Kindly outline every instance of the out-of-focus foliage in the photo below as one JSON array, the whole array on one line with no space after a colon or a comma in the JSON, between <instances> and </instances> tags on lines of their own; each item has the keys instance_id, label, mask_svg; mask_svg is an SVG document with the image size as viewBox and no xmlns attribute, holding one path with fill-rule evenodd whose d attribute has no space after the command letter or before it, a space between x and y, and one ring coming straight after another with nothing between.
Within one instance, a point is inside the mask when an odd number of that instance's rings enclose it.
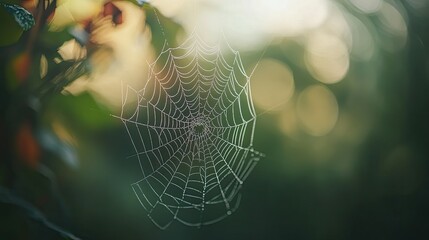
<instances>
[{"instance_id":1,"label":"out-of-focus foliage","mask_svg":"<svg viewBox=\"0 0 429 240\"><path fill-rule=\"evenodd\" d=\"M2 38L0 43L2 47L3 46L8 45L17 41L21 35L23 31L23 30L15 20L13 16L6 11L4 7L0 7L0 11L1 29L9 28L8 30L8 34L4 34Z\"/></svg>"},{"instance_id":2,"label":"out-of-focus foliage","mask_svg":"<svg viewBox=\"0 0 429 240\"><path fill-rule=\"evenodd\" d=\"M0 41L0 46L10 45L18 40L21 35L23 31L29 30L34 24L34 18L31 13L24 8L16 4L19 1L0 1L0 26L2 30L7 28L7 32L3 32L3 35Z\"/></svg>"},{"instance_id":3,"label":"out-of-focus foliage","mask_svg":"<svg viewBox=\"0 0 429 240\"><path fill-rule=\"evenodd\" d=\"M258 0L240 1L187 0L121 1L93 0L1 0L0 5L0 79L0 238L11 239L96 239L405 239L428 239L429 164L428 160L429 112L429 6L426 0ZM252 73L251 84L258 117L255 135L255 148L268 155L256 168L243 189L245 196L238 211L224 221L202 229L189 229L176 224L163 233L149 222L129 185L140 177L140 169L126 158L133 152L119 121L109 115L121 110L122 86L128 84L140 90L144 85L150 64L158 55L167 40L173 47L197 26L207 38L222 34L235 49L239 49L247 72ZM4 9L4 4L14 4L27 10L34 18L34 26L25 31L12 14Z\"/></svg>"}]
</instances>

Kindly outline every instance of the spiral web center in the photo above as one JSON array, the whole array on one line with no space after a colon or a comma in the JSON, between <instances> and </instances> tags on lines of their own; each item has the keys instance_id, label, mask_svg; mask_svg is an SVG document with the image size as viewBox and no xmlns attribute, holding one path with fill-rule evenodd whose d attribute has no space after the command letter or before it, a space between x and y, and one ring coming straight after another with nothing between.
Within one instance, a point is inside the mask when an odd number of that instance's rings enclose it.
<instances>
[{"instance_id":1,"label":"spiral web center","mask_svg":"<svg viewBox=\"0 0 429 240\"><path fill-rule=\"evenodd\" d=\"M205 126L202 124L196 124L194 127L194 133L200 135L198 134L202 134L205 130Z\"/></svg>"}]
</instances>

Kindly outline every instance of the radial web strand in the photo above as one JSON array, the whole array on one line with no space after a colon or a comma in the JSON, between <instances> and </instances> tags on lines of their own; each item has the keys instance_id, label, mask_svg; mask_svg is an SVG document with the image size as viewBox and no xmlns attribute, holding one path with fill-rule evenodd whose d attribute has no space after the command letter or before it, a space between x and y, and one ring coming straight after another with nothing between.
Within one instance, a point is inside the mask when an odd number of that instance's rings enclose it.
<instances>
[{"instance_id":1,"label":"radial web strand","mask_svg":"<svg viewBox=\"0 0 429 240\"><path fill-rule=\"evenodd\" d=\"M256 118L250 87L250 78L245 72L239 53L228 46L226 50L221 49L220 44L210 45L203 41L197 34L193 33L184 43L177 47L170 47L166 44L156 60L149 65L150 71L145 87L140 90L128 86L123 92L123 108L119 117L125 126L135 153L129 157L139 162L143 177L131 186L140 202L147 212L150 219L160 228L167 228L173 221L178 221L186 225L198 227L219 221L234 212L238 206L241 198L240 191L243 183L262 155L252 148ZM127 99L131 94L135 94L138 100L135 109L130 110L126 105Z\"/></svg>"}]
</instances>

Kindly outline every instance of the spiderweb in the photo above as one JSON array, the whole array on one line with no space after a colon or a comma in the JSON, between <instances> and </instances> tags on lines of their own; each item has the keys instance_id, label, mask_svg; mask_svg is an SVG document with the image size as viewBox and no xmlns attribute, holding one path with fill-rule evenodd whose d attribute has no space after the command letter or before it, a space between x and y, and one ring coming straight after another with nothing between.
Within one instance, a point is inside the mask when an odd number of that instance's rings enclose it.
<instances>
[{"instance_id":1,"label":"spiderweb","mask_svg":"<svg viewBox=\"0 0 429 240\"><path fill-rule=\"evenodd\" d=\"M214 223L221 220L236 210L241 199L240 188L262 155L252 147L256 118L249 82L250 78L244 70L240 55L228 45L226 50L221 49L221 44L210 45L203 40L194 32L184 43L177 47L169 47L167 41L157 59L149 65L149 76L145 86L141 91L128 86L123 92L122 110L120 116L136 153L129 157L138 160L144 177L131 185L140 202L147 212L150 219L160 228L167 228L173 221L178 221L186 225L198 227ZM131 94L135 94L137 98L136 108L128 111L126 103Z\"/></svg>"}]
</instances>

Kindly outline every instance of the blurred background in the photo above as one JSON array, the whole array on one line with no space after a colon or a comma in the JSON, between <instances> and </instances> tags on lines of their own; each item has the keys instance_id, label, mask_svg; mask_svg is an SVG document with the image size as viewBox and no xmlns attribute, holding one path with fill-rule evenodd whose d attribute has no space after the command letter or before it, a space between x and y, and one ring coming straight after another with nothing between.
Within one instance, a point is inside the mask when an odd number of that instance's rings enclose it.
<instances>
[{"instance_id":1,"label":"blurred background","mask_svg":"<svg viewBox=\"0 0 429 240\"><path fill-rule=\"evenodd\" d=\"M429 2L425 0L190 0L117 1L95 0L0 0L1 29L0 46L0 239L425 239L429 237L429 160L428 156L429 114ZM244 184L241 204L236 212L219 223L198 229L173 224L163 232L151 222L129 185L142 177L136 162L127 159L134 151L121 122L110 116L122 110L123 85L128 85L140 90L146 82L148 63L152 63L161 50L166 39L172 45L180 44L197 27L206 40L223 33L229 44L240 53L248 74L256 67L251 79L253 98L258 116L254 142L255 149L266 154Z\"/></svg>"}]
</instances>

